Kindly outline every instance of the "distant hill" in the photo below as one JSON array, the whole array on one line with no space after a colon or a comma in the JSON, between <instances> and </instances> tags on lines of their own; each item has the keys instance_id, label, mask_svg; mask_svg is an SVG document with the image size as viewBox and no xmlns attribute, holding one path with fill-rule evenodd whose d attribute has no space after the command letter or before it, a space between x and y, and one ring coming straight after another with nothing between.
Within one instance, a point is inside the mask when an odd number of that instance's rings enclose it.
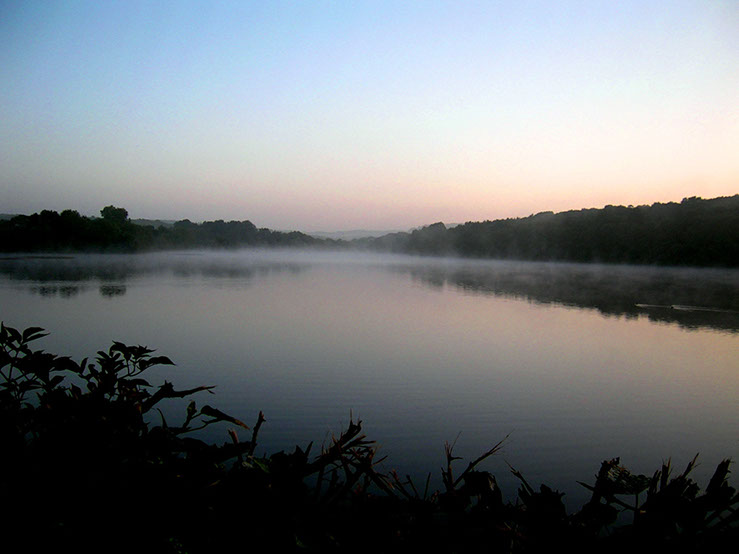
<instances>
[{"instance_id":1,"label":"distant hill","mask_svg":"<svg viewBox=\"0 0 739 554\"><path fill-rule=\"evenodd\" d=\"M325 232L318 231L306 233L309 235L321 239L325 238L339 240L349 240L378 237L402 231L396 230L349 230L345 231Z\"/></svg>"},{"instance_id":2,"label":"distant hill","mask_svg":"<svg viewBox=\"0 0 739 554\"><path fill-rule=\"evenodd\" d=\"M170 220L148 219L139 218L137 219L130 219L131 223L138 225L144 226L161 227L171 227L175 224L175 220Z\"/></svg>"}]
</instances>

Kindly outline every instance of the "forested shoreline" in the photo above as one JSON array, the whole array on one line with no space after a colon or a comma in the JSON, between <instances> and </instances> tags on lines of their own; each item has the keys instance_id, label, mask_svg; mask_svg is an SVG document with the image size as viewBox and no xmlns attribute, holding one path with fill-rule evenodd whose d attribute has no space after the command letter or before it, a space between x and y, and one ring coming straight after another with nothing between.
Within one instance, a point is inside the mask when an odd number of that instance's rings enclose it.
<instances>
[{"instance_id":1,"label":"forested shoreline","mask_svg":"<svg viewBox=\"0 0 739 554\"><path fill-rule=\"evenodd\" d=\"M545 212L522 218L467 223L448 228L441 222L407 233L400 233L361 241L369 247L409 253L520 260L707 266L736 267L739 263L739 195L705 200L697 197L683 199L680 203L656 203L650 206L607 206L601 209L585 209L557 213Z\"/></svg>"},{"instance_id":2,"label":"forested shoreline","mask_svg":"<svg viewBox=\"0 0 739 554\"><path fill-rule=\"evenodd\" d=\"M73 210L55 211L46 210L29 216L19 215L0 222L0 252L74 252L85 251L124 252L192 248L289 247L352 248L436 256L441 255L496 259L730 267L739 267L739 195L711 199L685 198L681 202L657 203L647 206L609 206L599 209L583 209L558 213L542 212L528 217L466 223L449 228L441 222L408 232L393 233L375 238L354 239L350 241L318 238L297 231L283 232L257 227L250 221L208 221L201 223L182 220L169 225L143 225L132 222L124 208L109 206L102 209L100 218L85 217Z\"/></svg>"},{"instance_id":3,"label":"forested shoreline","mask_svg":"<svg viewBox=\"0 0 739 554\"><path fill-rule=\"evenodd\" d=\"M313 246L322 241L300 232L281 232L257 227L249 221L207 221L199 224L186 220L177 221L172 225L139 225L130 220L126 209L109 205L101 210L101 217L96 218L80 215L76 210L65 210L59 213L47 209L31 215L18 215L0 222L0 252L129 252L186 248L220 248L254 246Z\"/></svg>"}]
</instances>

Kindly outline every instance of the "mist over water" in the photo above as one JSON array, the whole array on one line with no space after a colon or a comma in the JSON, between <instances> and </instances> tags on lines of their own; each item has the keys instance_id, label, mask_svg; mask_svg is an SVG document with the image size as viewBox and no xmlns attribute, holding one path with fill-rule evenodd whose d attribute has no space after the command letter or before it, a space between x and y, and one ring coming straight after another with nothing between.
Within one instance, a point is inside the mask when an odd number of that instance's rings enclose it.
<instances>
[{"instance_id":1,"label":"mist over water","mask_svg":"<svg viewBox=\"0 0 739 554\"><path fill-rule=\"evenodd\" d=\"M652 472L668 456L680 468L698 452L707 473L724 457L737 457L739 430L739 271L694 269L458 260L389 255L282 250L251 250L222 252L174 252L133 255L80 255L57 257L7 257L0 260L0 319L12 327L42 326L52 334L40 343L45 350L81 359L109 346L112 340L150 346L175 360L177 367L151 370L150 381L157 384L165 377L179 387L216 384L216 396L196 397L199 404L209 403L249 423L261 409L268 419L260 435L260 446L266 453L323 440L348 422L350 413L362 419L369 437L378 441L389 466L423 479L428 471L437 477L443 458L443 442L457 440L456 453L470 459L510 433L503 454L486 463L510 498L517 487L506 462L521 470L533 485L543 481L561 489L573 504L585 496L575 480L589 480L603 459L619 456L634 471ZM185 406L174 402L165 416L177 422ZM226 441L225 431L219 430L212 440Z\"/></svg>"}]
</instances>

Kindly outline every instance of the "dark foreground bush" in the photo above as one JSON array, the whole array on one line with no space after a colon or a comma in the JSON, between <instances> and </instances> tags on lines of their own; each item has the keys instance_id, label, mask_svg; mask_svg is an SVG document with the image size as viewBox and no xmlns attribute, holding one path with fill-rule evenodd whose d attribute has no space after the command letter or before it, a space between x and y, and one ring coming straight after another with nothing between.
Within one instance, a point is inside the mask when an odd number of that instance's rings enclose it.
<instances>
[{"instance_id":1,"label":"dark foreground bush","mask_svg":"<svg viewBox=\"0 0 739 554\"><path fill-rule=\"evenodd\" d=\"M90 363L31 349L28 344L45 335L40 327L18 331L0 326L0 493L2 500L0 523L4 551L39 552L63 551L204 553L265 551L330 552L535 552L564 550L571 552L671 551L676 552L716 551L737 542L739 495L728 485L729 459L720 463L703 493L688 476L695 460L679 475L671 476L669 462L650 477L630 474L616 459L603 462L594 484L584 484L593 495L577 513L566 514L561 494L542 484L537 490L514 470L521 483L516 503L505 502L492 474L477 469L479 463L496 452L498 444L455 474L453 448L447 444L447 466L442 473L443 490L431 493L399 475L378 473L375 445L362 434L360 422L351 421L343 433L315 452L311 446L261 457L255 456L256 438L265 420L261 412L253 428L213 407L189 401L180 423L172 426L156 413L158 404L165 399L190 397L211 387L177 390L169 383L154 387L140 376L151 365L173 363L145 347L115 343ZM193 432L215 423L226 423L230 440L218 447L193 437ZM627 523L615 524L620 511L629 513ZM249 440L239 440L236 430L249 434Z\"/></svg>"}]
</instances>

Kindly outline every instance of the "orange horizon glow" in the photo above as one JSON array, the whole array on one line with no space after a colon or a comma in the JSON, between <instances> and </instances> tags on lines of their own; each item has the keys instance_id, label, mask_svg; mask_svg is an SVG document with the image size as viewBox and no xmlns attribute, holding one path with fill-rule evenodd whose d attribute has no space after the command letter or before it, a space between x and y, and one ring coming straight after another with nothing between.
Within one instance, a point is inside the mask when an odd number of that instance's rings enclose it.
<instances>
[{"instance_id":1,"label":"orange horizon glow","mask_svg":"<svg viewBox=\"0 0 739 554\"><path fill-rule=\"evenodd\" d=\"M279 5L258 9L255 2L228 2L202 9L166 1L148 12L90 2L50 9L42 5L20 5L0 16L0 41L14 46L0 53L0 196L5 214L70 209L93 215L109 204L125 207L133 218L250 221L261 227L315 231L359 229L406 229L439 221L457 223L612 205L636 205L733 195L739 192L739 47L739 4L732 2L699 3L686 0L671 4L546 2L489 4L360 2L343 5Z\"/></svg>"}]
</instances>

